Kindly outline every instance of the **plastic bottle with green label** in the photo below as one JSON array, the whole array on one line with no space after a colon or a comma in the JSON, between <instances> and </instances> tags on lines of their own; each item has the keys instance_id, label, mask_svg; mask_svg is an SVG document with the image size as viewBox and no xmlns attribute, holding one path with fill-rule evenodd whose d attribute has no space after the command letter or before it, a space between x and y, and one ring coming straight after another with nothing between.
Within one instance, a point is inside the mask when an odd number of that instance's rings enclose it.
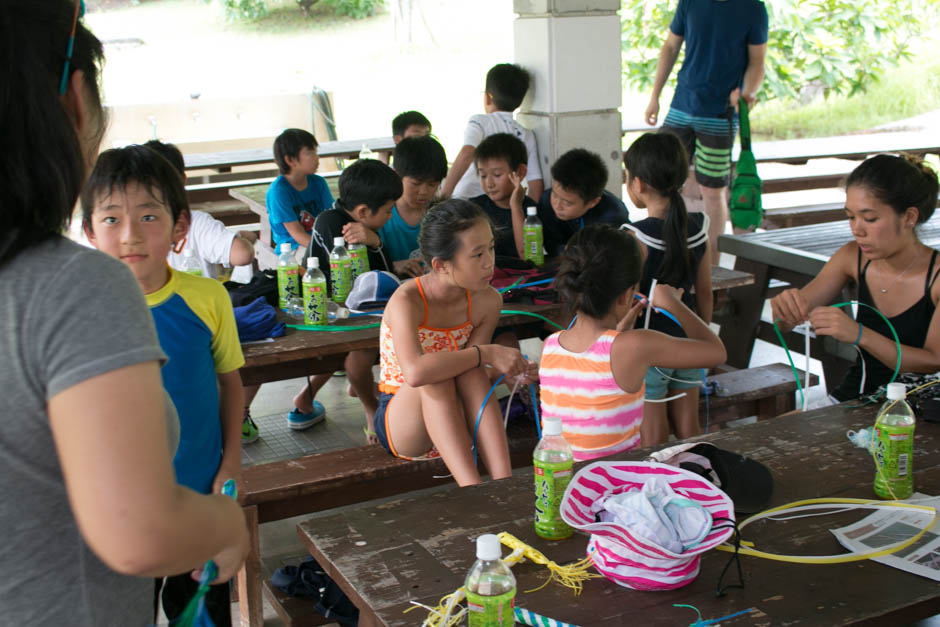
<instances>
[{"instance_id":1,"label":"plastic bottle with green label","mask_svg":"<svg viewBox=\"0 0 940 627\"><path fill-rule=\"evenodd\" d=\"M180 266L180 271L195 276L202 276L202 267L194 254L192 248L188 248L183 251L183 262Z\"/></svg>"},{"instance_id":2,"label":"plastic bottle with green label","mask_svg":"<svg viewBox=\"0 0 940 627\"><path fill-rule=\"evenodd\" d=\"M352 262L352 285L359 276L370 271L370 266L368 256L368 251L365 245L360 243L349 244L348 252Z\"/></svg>"},{"instance_id":3,"label":"plastic bottle with green label","mask_svg":"<svg viewBox=\"0 0 940 627\"><path fill-rule=\"evenodd\" d=\"M570 537L574 531L561 517L560 508L562 499L572 475L573 461L573 454L570 446L562 435L562 420L556 417L544 417L542 423L542 437L535 449L533 455L535 488L535 516L534 523L536 534L544 539L558 540Z\"/></svg>"},{"instance_id":4,"label":"plastic bottle with green label","mask_svg":"<svg viewBox=\"0 0 940 627\"><path fill-rule=\"evenodd\" d=\"M328 320L327 287L325 276L319 269L319 259L313 255L307 258L307 271L303 277L302 284L304 311L304 324L318 326L327 324Z\"/></svg>"},{"instance_id":5,"label":"plastic bottle with green label","mask_svg":"<svg viewBox=\"0 0 940 627\"><path fill-rule=\"evenodd\" d=\"M286 311L291 298L300 298L300 269L292 250L290 243L285 243L280 244L280 253L277 264L278 294L279 306L282 311Z\"/></svg>"},{"instance_id":6,"label":"plastic bottle with green label","mask_svg":"<svg viewBox=\"0 0 940 627\"><path fill-rule=\"evenodd\" d=\"M501 559L501 543L495 534L486 534L478 537L476 543L476 560L465 581L465 589L467 600L469 627L511 627L514 623L514 600L516 592L516 581L510 569Z\"/></svg>"},{"instance_id":7,"label":"plastic bottle with green label","mask_svg":"<svg viewBox=\"0 0 940 627\"><path fill-rule=\"evenodd\" d=\"M353 282L352 271L352 261L346 248L344 239L340 236L334 238L333 243L334 247L329 257L330 269L330 285L332 300L338 304L343 305L351 290Z\"/></svg>"},{"instance_id":8,"label":"plastic bottle with green label","mask_svg":"<svg viewBox=\"0 0 940 627\"><path fill-rule=\"evenodd\" d=\"M887 399L879 412L872 435L872 444L877 465L874 483L874 490L877 496L884 499L905 499L913 494L913 448L915 417L912 408L904 399L906 395L906 386L902 383L890 383L887 387Z\"/></svg>"},{"instance_id":9,"label":"plastic bottle with green label","mask_svg":"<svg viewBox=\"0 0 940 627\"><path fill-rule=\"evenodd\" d=\"M524 259L532 261L537 266L542 266L544 263L544 245L543 226L537 215L537 207L528 207L526 211L527 215L525 219L523 228L524 240Z\"/></svg>"}]
</instances>

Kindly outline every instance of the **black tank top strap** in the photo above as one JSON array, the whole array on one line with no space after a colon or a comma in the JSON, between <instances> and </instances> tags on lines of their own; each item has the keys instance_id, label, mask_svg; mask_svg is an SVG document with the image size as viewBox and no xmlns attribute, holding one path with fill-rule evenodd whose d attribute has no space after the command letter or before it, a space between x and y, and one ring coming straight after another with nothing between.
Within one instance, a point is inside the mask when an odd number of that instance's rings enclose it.
<instances>
[{"instance_id":1,"label":"black tank top strap","mask_svg":"<svg viewBox=\"0 0 940 627\"><path fill-rule=\"evenodd\" d=\"M936 281L937 275L940 275L940 269L935 274L933 271L937 257L938 251L933 249L925 280L925 293L929 294L932 288L933 283Z\"/></svg>"},{"instance_id":2,"label":"black tank top strap","mask_svg":"<svg viewBox=\"0 0 940 627\"><path fill-rule=\"evenodd\" d=\"M871 260L866 261L864 268L862 266L862 255L860 247L857 252L857 272L858 282L861 283L864 279L868 268L871 262Z\"/></svg>"}]
</instances>

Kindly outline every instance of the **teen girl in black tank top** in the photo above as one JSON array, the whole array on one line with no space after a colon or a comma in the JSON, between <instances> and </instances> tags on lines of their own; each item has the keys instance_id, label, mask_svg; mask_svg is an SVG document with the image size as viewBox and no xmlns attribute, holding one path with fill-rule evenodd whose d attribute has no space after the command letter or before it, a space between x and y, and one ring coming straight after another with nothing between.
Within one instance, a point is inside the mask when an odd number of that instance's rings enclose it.
<instances>
[{"instance_id":1,"label":"teen girl in black tank top","mask_svg":"<svg viewBox=\"0 0 940 627\"><path fill-rule=\"evenodd\" d=\"M808 320L816 334L857 346L861 351L865 367L864 390L858 390L862 382L862 362L858 359L841 383L829 382L832 399L845 401L870 393L889 381L898 361L898 354L892 333L882 318L869 307L859 307L855 320L845 309L826 306L836 301L843 288L853 280L858 284L858 302L892 313L917 298L909 307L888 317L901 343L901 372L931 373L940 370L940 322L933 324L938 294L932 294L937 275L937 252L920 241L916 228L930 219L938 203L938 175L920 159L891 155L878 155L865 161L850 174L846 182L846 212L854 239L836 252L812 281L803 288L787 290L771 300L774 318L789 328ZM873 295L873 287L881 288L877 304Z\"/></svg>"},{"instance_id":2,"label":"teen girl in black tank top","mask_svg":"<svg viewBox=\"0 0 940 627\"><path fill-rule=\"evenodd\" d=\"M895 330L902 345L923 348L935 308L930 292L940 270L934 272L938 251L933 250L925 278L924 294L916 303L899 314L888 319ZM865 363L865 386L860 395L862 371L861 361L857 360L846 374L842 381L830 394L841 402L873 393L875 389L889 381L896 365L889 366L874 357L864 349L860 350ZM887 337L893 337L887 325L879 315L867 307L858 307L856 319L861 325ZM862 254L860 249L857 258L858 276L859 276L857 300L873 307L875 306L866 278L871 259L862 266Z\"/></svg>"}]
</instances>

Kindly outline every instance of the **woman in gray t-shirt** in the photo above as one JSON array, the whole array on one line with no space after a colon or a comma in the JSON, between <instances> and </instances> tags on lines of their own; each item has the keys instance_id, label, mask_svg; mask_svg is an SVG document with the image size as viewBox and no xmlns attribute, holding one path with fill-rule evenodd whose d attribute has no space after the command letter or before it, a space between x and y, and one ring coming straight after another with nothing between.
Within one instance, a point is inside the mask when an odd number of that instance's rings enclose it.
<instances>
[{"instance_id":1,"label":"woman in gray t-shirt","mask_svg":"<svg viewBox=\"0 0 940 627\"><path fill-rule=\"evenodd\" d=\"M172 415L160 382L161 353L148 309L131 273L119 262L61 237L106 124L97 85L102 45L80 22L80 0L5 0L0 6L0 122L4 144L0 156L0 387L5 421L0 436L0 527L5 533L0 548L0 612L6 625L145 625L154 622L152 577L194 570L211 557L220 567L220 581L232 577L249 549L241 508L226 496L201 496L174 483L167 418Z\"/></svg>"}]
</instances>

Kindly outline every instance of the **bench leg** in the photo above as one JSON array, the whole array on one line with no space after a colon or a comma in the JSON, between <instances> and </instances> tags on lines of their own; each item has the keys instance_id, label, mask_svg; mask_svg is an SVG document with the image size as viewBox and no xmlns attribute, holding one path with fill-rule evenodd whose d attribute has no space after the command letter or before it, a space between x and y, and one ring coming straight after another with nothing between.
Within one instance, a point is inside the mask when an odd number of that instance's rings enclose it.
<instances>
[{"instance_id":1,"label":"bench leg","mask_svg":"<svg viewBox=\"0 0 940 627\"><path fill-rule=\"evenodd\" d=\"M755 276L754 284L729 290L728 297L732 308L727 320L723 318L719 335L727 351L726 363L737 368L748 368L750 359L770 278L768 266L740 258L735 261L735 269L751 273Z\"/></svg>"},{"instance_id":2,"label":"bench leg","mask_svg":"<svg viewBox=\"0 0 940 627\"><path fill-rule=\"evenodd\" d=\"M758 400L758 412L757 416L758 420L763 420L775 417L788 412L794 411L795 407L795 402L794 393L790 392Z\"/></svg>"},{"instance_id":3,"label":"bench leg","mask_svg":"<svg viewBox=\"0 0 940 627\"><path fill-rule=\"evenodd\" d=\"M242 627L263 627L263 607L260 564L260 555L258 514L256 505L243 508L250 537L250 550L243 568L238 572L237 580L239 603L240 623Z\"/></svg>"}]
</instances>

